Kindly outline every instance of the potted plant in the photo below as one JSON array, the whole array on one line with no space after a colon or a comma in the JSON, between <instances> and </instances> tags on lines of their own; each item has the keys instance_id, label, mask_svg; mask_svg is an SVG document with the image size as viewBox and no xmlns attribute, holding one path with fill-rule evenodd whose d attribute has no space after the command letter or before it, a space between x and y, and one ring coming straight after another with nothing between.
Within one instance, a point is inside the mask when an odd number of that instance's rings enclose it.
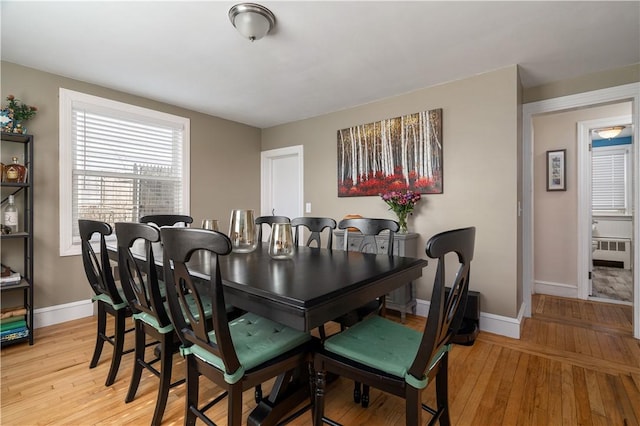
<instances>
[{"instance_id":1,"label":"potted plant","mask_svg":"<svg viewBox=\"0 0 640 426\"><path fill-rule=\"evenodd\" d=\"M13 95L8 95L6 99L8 102L6 107L2 109L0 116L0 122L2 127L2 131L13 133L26 133L26 129L23 126L23 122L28 120L35 116L38 110L36 106L31 106L23 103Z\"/></svg>"}]
</instances>

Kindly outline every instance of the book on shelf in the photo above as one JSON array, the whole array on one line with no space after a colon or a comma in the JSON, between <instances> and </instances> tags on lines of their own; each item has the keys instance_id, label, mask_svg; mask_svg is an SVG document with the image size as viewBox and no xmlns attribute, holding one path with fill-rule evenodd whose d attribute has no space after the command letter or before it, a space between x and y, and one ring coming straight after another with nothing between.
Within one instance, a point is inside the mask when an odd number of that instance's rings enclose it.
<instances>
[{"instance_id":1,"label":"book on shelf","mask_svg":"<svg viewBox=\"0 0 640 426\"><path fill-rule=\"evenodd\" d=\"M5 325L6 325L24 320L25 316L23 315L18 315L20 316L16 316L5 318L0 318L0 326Z\"/></svg>"},{"instance_id":2,"label":"book on shelf","mask_svg":"<svg viewBox=\"0 0 640 426\"><path fill-rule=\"evenodd\" d=\"M19 284L21 282L22 278L21 274L18 272L14 272L6 276L4 276L0 277L0 286L7 286Z\"/></svg>"},{"instance_id":3,"label":"book on shelf","mask_svg":"<svg viewBox=\"0 0 640 426\"><path fill-rule=\"evenodd\" d=\"M16 331L0 332L0 340L1 342L5 342L22 338L26 337L29 335L29 331L25 326L25 329L18 331Z\"/></svg>"},{"instance_id":4,"label":"book on shelf","mask_svg":"<svg viewBox=\"0 0 640 426\"><path fill-rule=\"evenodd\" d=\"M27 311L25 307L19 306L14 306L16 307L11 307L3 308L0 312L0 318L3 319L19 316L23 316L26 315Z\"/></svg>"},{"instance_id":5,"label":"book on shelf","mask_svg":"<svg viewBox=\"0 0 640 426\"><path fill-rule=\"evenodd\" d=\"M20 331L26 329L26 321L27 320L24 319L14 322L6 324L0 324L0 333L2 333L10 331Z\"/></svg>"}]
</instances>

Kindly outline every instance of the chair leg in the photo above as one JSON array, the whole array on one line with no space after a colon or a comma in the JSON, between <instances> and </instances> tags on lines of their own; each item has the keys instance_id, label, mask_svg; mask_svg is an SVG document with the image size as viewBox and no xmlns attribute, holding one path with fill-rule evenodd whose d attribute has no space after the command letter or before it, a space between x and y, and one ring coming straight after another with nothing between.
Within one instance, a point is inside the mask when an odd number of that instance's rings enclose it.
<instances>
[{"instance_id":1,"label":"chair leg","mask_svg":"<svg viewBox=\"0 0 640 426\"><path fill-rule=\"evenodd\" d=\"M263 394L261 385L257 385L256 387L255 385L254 398L255 401L257 405L258 404L260 403L263 397Z\"/></svg>"},{"instance_id":2,"label":"chair leg","mask_svg":"<svg viewBox=\"0 0 640 426\"><path fill-rule=\"evenodd\" d=\"M242 423L242 389L241 385L237 384L232 385L229 391L227 398L228 398L227 423L228 426L240 426Z\"/></svg>"},{"instance_id":3,"label":"chair leg","mask_svg":"<svg viewBox=\"0 0 640 426\"><path fill-rule=\"evenodd\" d=\"M103 347L105 339L106 333L106 312L104 308L103 302L99 301L97 303L98 308L97 317L97 325L96 342L93 355L90 364L90 368L95 368L99 361Z\"/></svg>"},{"instance_id":4,"label":"chair leg","mask_svg":"<svg viewBox=\"0 0 640 426\"><path fill-rule=\"evenodd\" d=\"M448 400L448 353L445 353L440 363L440 368L436 376L436 391L437 409L440 414L439 422L441 426L449 426L450 424Z\"/></svg>"},{"instance_id":5,"label":"chair leg","mask_svg":"<svg viewBox=\"0 0 640 426\"><path fill-rule=\"evenodd\" d=\"M321 370L316 370L315 377L310 378L315 381L315 390L313 412L313 420L314 426L320 426L323 424L324 410L324 397L326 381L326 373Z\"/></svg>"},{"instance_id":6,"label":"chair leg","mask_svg":"<svg viewBox=\"0 0 640 426\"><path fill-rule=\"evenodd\" d=\"M369 397L370 389L369 385L363 385L362 387L361 406L366 409L369 405Z\"/></svg>"},{"instance_id":7,"label":"chair leg","mask_svg":"<svg viewBox=\"0 0 640 426\"><path fill-rule=\"evenodd\" d=\"M186 386L187 390L186 394L185 415L185 426L190 426L195 425L196 419L196 415L192 409L198 410L199 386L199 375L196 363L198 362L194 359L194 355L187 355L186 362Z\"/></svg>"},{"instance_id":8,"label":"chair leg","mask_svg":"<svg viewBox=\"0 0 640 426\"><path fill-rule=\"evenodd\" d=\"M326 339L326 331L324 327L324 325L322 325L318 327L320 338L321 342L324 342Z\"/></svg>"},{"instance_id":9,"label":"chair leg","mask_svg":"<svg viewBox=\"0 0 640 426\"><path fill-rule=\"evenodd\" d=\"M123 309L116 312L115 317L114 349L110 368L105 385L110 386L114 383L119 367L123 351L125 336L125 324L126 316Z\"/></svg>"},{"instance_id":10,"label":"chair leg","mask_svg":"<svg viewBox=\"0 0 640 426\"><path fill-rule=\"evenodd\" d=\"M422 413L421 390L414 388L408 385L406 388L405 405L405 421L407 426L416 426L422 424Z\"/></svg>"},{"instance_id":11,"label":"chair leg","mask_svg":"<svg viewBox=\"0 0 640 426\"><path fill-rule=\"evenodd\" d=\"M360 403L361 401L361 386L360 382L356 382L358 381L354 382L353 399L356 404Z\"/></svg>"},{"instance_id":12,"label":"chair leg","mask_svg":"<svg viewBox=\"0 0 640 426\"><path fill-rule=\"evenodd\" d=\"M171 348L172 334L165 335L164 334L161 339L161 350L160 361L161 365L160 378L157 400L153 418L152 421L152 425L156 426L161 424L168 397L169 390L171 386L171 376L172 370L173 352Z\"/></svg>"},{"instance_id":13,"label":"chair leg","mask_svg":"<svg viewBox=\"0 0 640 426\"><path fill-rule=\"evenodd\" d=\"M316 375L313 362L312 361L307 363L308 369L308 374L309 396L309 401L311 406L313 406L315 400L316 386ZM313 410L312 413L313 416Z\"/></svg>"},{"instance_id":14,"label":"chair leg","mask_svg":"<svg viewBox=\"0 0 640 426\"><path fill-rule=\"evenodd\" d=\"M128 392L125 399L125 404L134 400L138 388L144 366L143 367L145 352L145 336L144 327L139 320L135 320L135 345L134 366L131 380Z\"/></svg>"}]
</instances>

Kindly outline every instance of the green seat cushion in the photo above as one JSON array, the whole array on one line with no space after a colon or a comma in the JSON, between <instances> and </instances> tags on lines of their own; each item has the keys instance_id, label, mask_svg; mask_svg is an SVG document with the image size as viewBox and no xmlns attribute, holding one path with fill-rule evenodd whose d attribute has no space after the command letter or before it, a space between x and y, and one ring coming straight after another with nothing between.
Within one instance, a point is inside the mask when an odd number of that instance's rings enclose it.
<instances>
[{"instance_id":1,"label":"green seat cushion","mask_svg":"<svg viewBox=\"0 0 640 426\"><path fill-rule=\"evenodd\" d=\"M428 381L424 378L416 378L410 375L408 371L417 354L423 333L379 316L373 316L362 321L342 332L327 339L324 344L324 348L328 351L399 378L404 378L407 383L416 388L425 388ZM434 357L429 366L431 369L449 348L449 345L444 345Z\"/></svg>"},{"instance_id":2,"label":"green seat cushion","mask_svg":"<svg viewBox=\"0 0 640 426\"><path fill-rule=\"evenodd\" d=\"M123 302L119 304L115 304L109 295L103 293L92 296L92 301L100 301L106 303L110 305L117 310L122 309L128 306L127 299L123 289L121 287L117 287L120 297Z\"/></svg>"},{"instance_id":3,"label":"green seat cushion","mask_svg":"<svg viewBox=\"0 0 640 426\"><path fill-rule=\"evenodd\" d=\"M134 319L143 321L153 327L161 333L164 334L168 333L174 330L172 323L164 327L161 327L156 317L146 312L140 312L133 314Z\"/></svg>"},{"instance_id":4,"label":"green seat cushion","mask_svg":"<svg viewBox=\"0 0 640 426\"><path fill-rule=\"evenodd\" d=\"M199 314L197 309L195 300L191 294L186 294L185 298L189 307L190 312L199 320ZM201 300L203 304L203 308L204 312L206 318L211 318L213 310L211 302L209 298L202 298ZM188 323L188 320L185 316L185 319ZM168 306L167 309L168 311Z\"/></svg>"},{"instance_id":5,"label":"green seat cushion","mask_svg":"<svg viewBox=\"0 0 640 426\"><path fill-rule=\"evenodd\" d=\"M141 312L133 315L135 319L139 319L152 326L162 333L166 333L173 331L174 327L170 325L164 327L160 327L160 324L155 316L145 312ZM188 294L186 298L190 310L198 320L200 318L196 307L196 303L192 295ZM204 314L206 318L211 318L213 310L210 302L206 297L203 301ZM166 312L169 313L170 309L166 300L164 306ZM188 318L185 315L185 322L189 322Z\"/></svg>"},{"instance_id":6,"label":"green seat cushion","mask_svg":"<svg viewBox=\"0 0 640 426\"><path fill-rule=\"evenodd\" d=\"M225 380L229 383L235 383L240 380L246 371L287 352L312 339L309 334L295 330L291 328L251 313L247 313L228 323L233 343L241 366L237 371L225 374ZM221 359L199 345L195 344L188 348L183 348L183 354L192 354L225 372L224 364ZM216 342L216 334L212 331L208 334L211 341Z\"/></svg>"}]
</instances>

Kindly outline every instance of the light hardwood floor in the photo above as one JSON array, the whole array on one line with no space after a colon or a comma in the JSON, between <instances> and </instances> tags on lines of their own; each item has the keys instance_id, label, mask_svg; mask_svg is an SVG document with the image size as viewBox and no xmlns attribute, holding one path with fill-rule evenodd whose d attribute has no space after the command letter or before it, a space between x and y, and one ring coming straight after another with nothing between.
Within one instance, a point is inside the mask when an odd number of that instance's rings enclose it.
<instances>
[{"instance_id":1,"label":"light hardwood floor","mask_svg":"<svg viewBox=\"0 0 640 426\"><path fill-rule=\"evenodd\" d=\"M534 296L533 317L525 320L520 341L482 332L473 346L454 346L450 362L450 406L452 423L458 425L638 425L640 421L640 342L632 337L631 308L627 306L580 301L547 296ZM3 426L51 424L61 425L120 424L149 425L156 398L157 379L144 372L136 399L128 405L124 403L132 367L132 355L125 355L116 383L106 388L104 382L109 365L109 346L105 348L100 364L94 370L88 367L94 344L95 319L87 318L36 330L35 346L20 345L4 348L1 352L1 407L0 422ZM351 401L352 382L340 378L328 387L326 414L345 425L404 425L404 401L372 389L370 408L363 409ZM171 390L163 424L183 424L184 384ZM202 401L217 394L218 389L203 379ZM225 424L225 402L213 410L214 421L221 425ZM248 391L244 397L245 415L254 407L252 391ZM310 425L312 415L308 411L290 424ZM419 328L425 319L409 315L408 324ZM174 377L182 376L184 365L178 355ZM435 390L430 386L425 402L433 402Z\"/></svg>"}]
</instances>

